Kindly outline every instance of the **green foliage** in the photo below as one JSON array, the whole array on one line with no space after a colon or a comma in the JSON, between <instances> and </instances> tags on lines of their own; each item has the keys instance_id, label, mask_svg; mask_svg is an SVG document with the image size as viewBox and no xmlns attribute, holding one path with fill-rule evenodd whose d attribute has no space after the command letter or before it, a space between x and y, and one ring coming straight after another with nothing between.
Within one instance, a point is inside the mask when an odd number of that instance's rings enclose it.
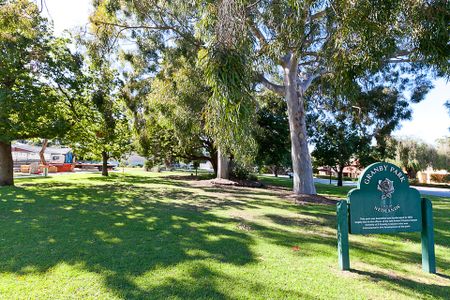
<instances>
[{"instance_id":1,"label":"green foliage","mask_svg":"<svg viewBox=\"0 0 450 300\"><path fill-rule=\"evenodd\" d=\"M223 148L225 152L229 152L233 154L235 158L244 162L250 161L255 152L255 142L252 136L255 120L254 116L255 104L251 86L252 80L251 71L248 67L248 63L244 55L236 50L232 49L226 49L219 47L215 47L208 49L204 49L199 52L199 61L205 73L207 83L210 87L212 91L206 112L207 116L207 132L214 137L216 144Z\"/></svg>"},{"instance_id":2,"label":"green foliage","mask_svg":"<svg viewBox=\"0 0 450 300\"><path fill-rule=\"evenodd\" d=\"M147 157L159 162L179 160L186 162L194 160L210 160L215 168L216 150L213 139L206 131L206 117L205 113L207 104L211 91L204 81L202 71L194 65L196 63L183 57L175 57L171 59L171 51L167 51L168 57L156 77L148 82L150 89L141 93L133 98L133 102L129 106L135 115L140 152ZM173 52L180 51L176 47ZM137 94L130 90L129 94Z\"/></svg>"},{"instance_id":3,"label":"green foliage","mask_svg":"<svg viewBox=\"0 0 450 300\"><path fill-rule=\"evenodd\" d=\"M436 169L442 169L446 170L450 172L450 137L448 136L437 140L436 142L437 158L433 165Z\"/></svg>"},{"instance_id":4,"label":"green foliage","mask_svg":"<svg viewBox=\"0 0 450 300\"><path fill-rule=\"evenodd\" d=\"M230 172L230 177L234 179L241 180L251 180L256 181L257 177L251 173L251 172L250 168L246 166L241 163L234 161L232 163L232 168Z\"/></svg>"},{"instance_id":5,"label":"green foliage","mask_svg":"<svg viewBox=\"0 0 450 300\"><path fill-rule=\"evenodd\" d=\"M405 169L410 178L415 178L418 171L424 170L428 167L431 167L435 169L445 169L449 170L449 166L450 156L445 144L441 144L439 150L428 144L421 141L409 138L401 138L396 140L396 152L395 163Z\"/></svg>"},{"instance_id":6,"label":"green foliage","mask_svg":"<svg viewBox=\"0 0 450 300\"><path fill-rule=\"evenodd\" d=\"M52 37L50 31L47 20L42 18L36 5L29 1L22 0L18 1L8 1L0 6L0 136L0 140L8 142L15 139L23 139L37 137L51 138L64 135L71 125L69 115L76 99L69 96L69 91L77 94L78 86L78 69L80 65L79 57L71 53L66 45L67 41Z\"/></svg>"},{"instance_id":7,"label":"green foliage","mask_svg":"<svg viewBox=\"0 0 450 300\"><path fill-rule=\"evenodd\" d=\"M314 149L312 153L316 167L323 166L329 166L333 168L338 172L342 172L344 167L350 165L352 159L355 159L359 153L369 146L370 141L365 136L361 135L351 123L347 120L342 120L337 122L327 121L319 121L316 125L315 133L311 140L314 144Z\"/></svg>"},{"instance_id":8,"label":"green foliage","mask_svg":"<svg viewBox=\"0 0 450 300\"><path fill-rule=\"evenodd\" d=\"M154 166L154 162L151 160L149 160L147 159L144 164L145 169L146 171L150 171Z\"/></svg>"},{"instance_id":9,"label":"green foliage","mask_svg":"<svg viewBox=\"0 0 450 300\"><path fill-rule=\"evenodd\" d=\"M78 117L67 138L75 150L77 154L85 158L106 160L110 158L121 159L124 154L131 151L131 124L127 109L125 95L122 91L124 83L119 79L119 73L113 66L117 58L117 54L112 48L116 31L110 28L97 27L95 23L90 25L91 35L77 37L79 47L85 49L85 57L84 74L88 78L89 85L85 87L85 94L83 105L78 106ZM93 18L108 18L105 9L105 1L94 14Z\"/></svg>"},{"instance_id":10,"label":"green foliage","mask_svg":"<svg viewBox=\"0 0 450 300\"><path fill-rule=\"evenodd\" d=\"M148 69L158 69L158 61L175 45L190 45L198 51L190 51L188 56L197 53L212 93L206 113L208 117L208 133L223 150L238 157L251 157L255 142L250 138L253 131L255 106L250 97L254 88L254 78L255 70L269 79L278 79L283 67L286 86L270 84L268 80L263 81L264 85L286 96L286 89L296 90L301 98L307 94L321 93L327 84L333 86L337 102L341 96L349 97L373 90L377 86L401 93L408 89L412 95L410 100L419 102L430 88L428 77L436 75L449 76L449 30L448 23L450 12L447 1L440 0L432 1L382 1L375 4L369 1L246 1L175 1L149 2L109 0L95 2L100 9L98 26L110 30L115 26L121 29L121 34L136 41L137 47L146 53L149 64ZM307 152L305 147L307 136L303 136L303 141L294 145L294 152ZM385 131L390 131L396 126L386 118ZM387 133L380 131L381 137L375 137L379 146ZM112 21L100 23L102 14L108 15ZM380 145L378 156L387 156ZM294 69L299 78L291 76ZM302 163L310 163L307 156ZM290 68L285 67L291 63L296 64ZM302 123L304 114L300 115Z\"/></svg>"},{"instance_id":11,"label":"green foliage","mask_svg":"<svg viewBox=\"0 0 450 300\"><path fill-rule=\"evenodd\" d=\"M342 94L339 94L339 90L335 90L333 86L323 85L321 94L314 94L309 97L308 105L309 109L308 122L310 124L309 133L312 136L320 136L320 132L315 132L317 129L316 121L322 119L329 119L336 123L343 122L352 127L355 132L363 139L364 137L366 146L355 150L354 155L362 166L367 166L372 163L377 161L381 161L395 156L395 146L389 135L399 126L401 121L407 119L411 119L411 111L408 100L394 87L376 86L366 92L360 88L355 88L354 95L348 97ZM369 146L373 140L376 142L373 146Z\"/></svg>"},{"instance_id":12,"label":"green foliage","mask_svg":"<svg viewBox=\"0 0 450 300\"><path fill-rule=\"evenodd\" d=\"M103 69L90 71L88 76L91 76L91 85L88 89L89 92L84 101L83 107L78 110L79 118L70 131L66 139L71 143L77 153L85 158L96 159L101 159L103 151L108 157L119 159L126 153L131 150L131 129L126 107L124 100L119 93L120 86L118 82L113 79L116 75L114 72L110 72L105 66Z\"/></svg>"},{"instance_id":13,"label":"green foliage","mask_svg":"<svg viewBox=\"0 0 450 300\"><path fill-rule=\"evenodd\" d=\"M257 121L258 127L256 130L255 138L258 146L258 151L255 160L256 163L259 167L268 166L276 173L282 168L287 168L291 167L290 142L288 118L286 112L286 104L281 97L271 92L265 92L261 93L258 97L259 106L257 112Z\"/></svg>"}]
</instances>

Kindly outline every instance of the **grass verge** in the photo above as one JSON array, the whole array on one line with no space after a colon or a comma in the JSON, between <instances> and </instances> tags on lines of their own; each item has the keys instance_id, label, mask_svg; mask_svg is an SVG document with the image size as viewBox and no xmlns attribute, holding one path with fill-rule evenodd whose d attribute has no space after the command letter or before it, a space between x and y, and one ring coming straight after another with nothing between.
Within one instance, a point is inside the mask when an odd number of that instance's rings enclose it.
<instances>
[{"instance_id":1,"label":"grass verge","mask_svg":"<svg viewBox=\"0 0 450 300\"><path fill-rule=\"evenodd\" d=\"M57 176L50 178L18 179L16 187L0 188L0 299L298 299L447 299L450 292L450 199L433 197L438 275L431 275L421 272L420 237L419 233L391 235L350 236L350 253L352 272L341 272L337 270L335 207L331 205L298 205L286 199L287 190L222 187L211 186L198 181L167 178L170 173L146 173L138 171L130 171L124 174L112 174L107 179L95 174L81 174ZM332 197L344 197L350 188L318 185L318 193ZM288 186L288 182L272 179L272 184Z\"/></svg>"}]
</instances>

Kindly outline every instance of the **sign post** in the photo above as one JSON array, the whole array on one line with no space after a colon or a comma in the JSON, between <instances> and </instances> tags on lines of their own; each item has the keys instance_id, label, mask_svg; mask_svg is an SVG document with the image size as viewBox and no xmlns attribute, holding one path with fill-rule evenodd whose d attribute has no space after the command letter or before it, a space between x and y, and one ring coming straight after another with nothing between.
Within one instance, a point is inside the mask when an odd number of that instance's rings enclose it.
<instances>
[{"instance_id":1,"label":"sign post","mask_svg":"<svg viewBox=\"0 0 450 300\"><path fill-rule=\"evenodd\" d=\"M430 273L436 273L435 261L434 240L433 224L432 215L432 205L430 199L422 198L422 230L421 234L422 248L422 267L423 271Z\"/></svg>"},{"instance_id":2,"label":"sign post","mask_svg":"<svg viewBox=\"0 0 450 300\"><path fill-rule=\"evenodd\" d=\"M371 165L365 169L359 179L357 188L350 191L347 199L337 203L337 227L339 266L341 270L350 270L348 234L379 234L403 232L421 232L422 244L422 264L424 272L436 273L435 263L434 242L431 200L427 199L422 199L419 192L415 189L409 187L408 179L401 169L390 163L379 162Z\"/></svg>"},{"instance_id":3,"label":"sign post","mask_svg":"<svg viewBox=\"0 0 450 300\"><path fill-rule=\"evenodd\" d=\"M349 257L349 252L348 229L348 208L347 201L339 201L337 204L337 221L338 243L338 254L339 266L341 270L349 270L350 266Z\"/></svg>"}]
</instances>

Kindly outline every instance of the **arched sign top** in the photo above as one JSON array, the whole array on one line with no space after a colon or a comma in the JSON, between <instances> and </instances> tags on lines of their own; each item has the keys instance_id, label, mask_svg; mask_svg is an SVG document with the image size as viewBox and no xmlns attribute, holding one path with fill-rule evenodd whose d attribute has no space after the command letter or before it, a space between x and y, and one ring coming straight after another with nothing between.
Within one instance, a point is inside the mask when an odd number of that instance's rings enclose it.
<instances>
[{"instance_id":1,"label":"arched sign top","mask_svg":"<svg viewBox=\"0 0 450 300\"><path fill-rule=\"evenodd\" d=\"M358 184L358 189L377 189L381 188L383 190L388 191L389 188L401 188L399 189L409 188L409 184L407 176L403 172L399 167L391 163L383 162L377 162L367 167L363 172L359 179Z\"/></svg>"},{"instance_id":2,"label":"arched sign top","mask_svg":"<svg viewBox=\"0 0 450 300\"><path fill-rule=\"evenodd\" d=\"M350 191L348 196L348 200L350 204L350 232L364 234L368 233L386 233L416 231L421 231L421 200L419 192L415 189L409 187L408 178L399 167L393 164L385 162L378 162L369 166L364 170L359 179L357 188Z\"/></svg>"}]
</instances>

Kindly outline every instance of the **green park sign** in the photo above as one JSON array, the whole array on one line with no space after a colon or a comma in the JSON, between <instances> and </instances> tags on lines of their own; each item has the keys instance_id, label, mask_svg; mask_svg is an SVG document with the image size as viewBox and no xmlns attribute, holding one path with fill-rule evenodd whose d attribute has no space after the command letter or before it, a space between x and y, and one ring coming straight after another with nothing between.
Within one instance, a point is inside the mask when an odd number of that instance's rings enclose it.
<instances>
[{"instance_id":1,"label":"green park sign","mask_svg":"<svg viewBox=\"0 0 450 300\"><path fill-rule=\"evenodd\" d=\"M435 262L434 243L431 200L421 197L417 190L409 187L408 179L401 169L390 163L380 162L371 165L365 169L359 179L357 188L350 191L347 200L339 201L337 205L337 224L339 264L341 270L350 270L348 234L379 234L403 232L421 232L422 242L422 262L423 270L435 274Z\"/></svg>"}]
</instances>

